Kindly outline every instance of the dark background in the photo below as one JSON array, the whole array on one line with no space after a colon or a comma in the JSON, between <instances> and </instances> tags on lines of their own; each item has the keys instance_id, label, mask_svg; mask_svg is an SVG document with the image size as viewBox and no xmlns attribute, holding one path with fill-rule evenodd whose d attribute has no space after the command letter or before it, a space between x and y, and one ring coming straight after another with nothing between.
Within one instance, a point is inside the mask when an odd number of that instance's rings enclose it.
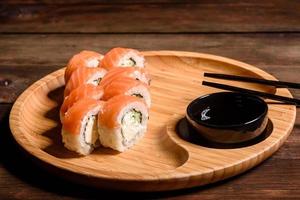
<instances>
[{"instance_id":1,"label":"dark background","mask_svg":"<svg viewBox=\"0 0 300 200\"><path fill-rule=\"evenodd\" d=\"M34 164L21 153L11 136L8 123L8 116L12 105L16 99L30 84L51 72L64 66L71 55L83 49L95 50L103 53L114 46L122 46L134 48L141 50L170 50L193 51L220 55L243 61L263 69L281 80L300 82L300 1L294 0L265 0L242 1L232 0L197 1L161 0L141 1L143 0L125 1L118 0L106 1L90 0L86 1L72 0L53 1L49 0L40 1L34 0L27 1L17 0L0 1L0 141L0 199L52 199L103 198L103 195L119 196L120 192L103 191L77 185L63 180L48 173ZM122 194L122 199L126 196L138 198L160 198L167 197L174 199L300 199L300 119L298 115L292 134L278 152L260 165L244 174L212 185L185 190L157 193ZM295 97L300 98L300 91L291 91Z\"/></svg>"}]
</instances>

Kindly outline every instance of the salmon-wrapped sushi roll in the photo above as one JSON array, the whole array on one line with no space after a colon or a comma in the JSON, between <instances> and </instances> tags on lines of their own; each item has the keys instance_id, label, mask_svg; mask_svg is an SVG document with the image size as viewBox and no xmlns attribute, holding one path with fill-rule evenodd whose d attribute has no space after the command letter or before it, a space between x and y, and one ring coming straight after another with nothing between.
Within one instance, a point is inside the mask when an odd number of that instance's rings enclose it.
<instances>
[{"instance_id":1,"label":"salmon-wrapped sushi roll","mask_svg":"<svg viewBox=\"0 0 300 200\"><path fill-rule=\"evenodd\" d=\"M105 87L115 80L121 77L125 77L135 79L140 81L144 83L149 85L150 83L150 76L146 69L144 68L126 67L122 68L114 68L107 72L107 73L102 80L100 84L103 87Z\"/></svg>"},{"instance_id":2,"label":"salmon-wrapped sushi roll","mask_svg":"<svg viewBox=\"0 0 300 200\"><path fill-rule=\"evenodd\" d=\"M112 49L107 53L105 55L101 62L101 67L105 68L105 69L109 70L115 67L131 67L129 66L135 67L144 68L145 64L145 60L143 55L138 51L134 49L124 48L117 47Z\"/></svg>"},{"instance_id":3,"label":"salmon-wrapped sushi roll","mask_svg":"<svg viewBox=\"0 0 300 200\"><path fill-rule=\"evenodd\" d=\"M71 91L83 84L88 84L99 85L100 82L106 73L107 72L105 69L101 68L78 68L77 70L73 72L70 78L70 79L66 85L64 95L65 97L69 95Z\"/></svg>"},{"instance_id":4,"label":"salmon-wrapped sushi roll","mask_svg":"<svg viewBox=\"0 0 300 200\"><path fill-rule=\"evenodd\" d=\"M73 56L69 61L66 67L65 74L65 82L67 83L72 74L77 68L82 67L91 67L91 68L100 66L100 63L103 57L104 56L96 52L84 50L79 53Z\"/></svg>"},{"instance_id":5,"label":"salmon-wrapped sushi roll","mask_svg":"<svg viewBox=\"0 0 300 200\"><path fill-rule=\"evenodd\" d=\"M104 102L91 99L82 99L76 103L69 109L65 115L62 125L62 137L65 147L80 154L85 155L89 154L94 148L96 144L98 138L97 127L97 116L99 112L103 108Z\"/></svg>"},{"instance_id":6,"label":"salmon-wrapped sushi roll","mask_svg":"<svg viewBox=\"0 0 300 200\"><path fill-rule=\"evenodd\" d=\"M90 84L83 84L75 89L65 98L60 110L60 118L62 123L65 114L68 110L71 107L78 101L81 99L87 98L91 98L96 100L100 100L103 96L104 92L102 87L101 86L97 86Z\"/></svg>"},{"instance_id":7,"label":"salmon-wrapped sushi roll","mask_svg":"<svg viewBox=\"0 0 300 200\"><path fill-rule=\"evenodd\" d=\"M145 133L147 129L148 114L148 110L146 105L142 99L132 96L120 95L112 98L108 100L104 106L102 111L98 114L98 129L99 137L101 144L105 147L109 147L118 151L122 152L129 148L139 141L139 140Z\"/></svg>"},{"instance_id":8,"label":"salmon-wrapped sushi roll","mask_svg":"<svg viewBox=\"0 0 300 200\"><path fill-rule=\"evenodd\" d=\"M147 105L148 109L150 107L151 103L151 99L148 85L140 81L133 79L125 77L121 77L115 80L105 87L104 92L103 99L104 101L108 100L113 97L119 95L124 95L135 96L143 99Z\"/></svg>"}]
</instances>

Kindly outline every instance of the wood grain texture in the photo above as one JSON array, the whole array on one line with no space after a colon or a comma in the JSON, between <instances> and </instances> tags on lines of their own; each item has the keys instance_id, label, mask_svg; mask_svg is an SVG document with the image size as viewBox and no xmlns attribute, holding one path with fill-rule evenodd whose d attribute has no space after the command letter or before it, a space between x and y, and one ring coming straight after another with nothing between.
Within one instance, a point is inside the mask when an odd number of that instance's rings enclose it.
<instances>
[{"instance_id":1,"label":"wood grain texture","mask_svg":"<svg viewBox=\"0 0 300 200\"><path fill-rule=\"evenodd\" d=\"M84 48L104 51L114 46L133 46L143 50L154 50L165 49L203 52L221 55L244 61L263 69L282 80L293 81L299 81L300 66L299 47L299 35L292 32L299 31L299 1L269 0L265 1L233 0L202 0L198 1L156 0L143 1L137 0L129 1L113 0L109 1L88 0L83 2L78 0L64 0L60 1L46 0L10 0L0 2L0 30L4 29L5 33L13 32L21 34L0 35L0 100L0 125L1 129L0 140L0 199L98 199L106 196L128 198L139 198L204 199L300 199L299 185L300 173L299 169L300 133L300 117L298 112L296 123L291 135L277 153L258 167L238 177L207 186L178 191L154 193L124 193L101 190L81 186L63 180L58 176L47 173L33 163L19 151L13 140L8 127L8 114L12 105L7 103L14 102L18 95L35 81L47 74L61 67L72 54ZM117 19L110 14L114 13L130 19L125 9L118 12L113 8L104 13L97 14L100 7L111 8L115 4L120 4L115 8L119 8L126 4L127 9L142 10L141 17L135 24L130 23L128 28L118 22L108 21ZM178 24L169 18L176 11L185 11L183 3L187 3L188 7L195 6L187 20L177 17ZM123 31L158 31L164 34L116 34L119 30ZM104 16L108 23L100 22L102 26L88 27L96 23L90 20L92 16ZM205 32L205 34L166 34L168 31L177 32L196 31ZM114 34L82 34L85 30L94 33L101 31L115 31ZM239 34L235 32L266 32L271 34ZM156 16L151 11L164 10L164 15ZM81 31L81 34L66 35L67 31ZM140 27L152 22L157 27ZM300 91L292 91L294 96L300 98ZM41 32L48 31L52 33L39 35L34 30ZM209 31L225 32L229 34L214 34ZM61 36L52 34L57 31L64 32ZM69 12L71 8L76 9L76 13ZM61 7L56 11L47 9ZM50 13L38 13L46 10ZM69 21L76 18L78 22ZM34 35L27 34L30 30ZM207 15L201 17L202 12ZM280 30L290 34L281 33ZM278 34L271 33L276 31Z\"/></svg>"},{"instance_id":2,"label":"wood grain texture","mask_svg":"<svg viewBox=\"0 0 300 200\"><path fill-rule=\"evenodd\" d=\"M206 0L184 0L184 2L181 0L146 0L148 1L142 0L133 0L129 1L119 0L87 0L83 2L84 1L76 0L62 0L58 1L54 0L29 0L25 1L19 0L10 0L8 1L0 2L0 4L51 4L81 4L79 5L86 4L92 5L97 4L135 4L140 3L144 4L159 3L175 3L173 4L180 3L191 3L195 4L200 3L204 3L208 1ZM216 0L213 2L217 3L218 2L223 2L220 0Z\"/></svg>"},{"instance_id":3,"label":"wood grain texture","mask_svg":"<svg viewBox=\"0 0 300 200\"><path fill-rule=\"evenodd\" d=\"M139 33L151 32L164 33L203 32L289 32L300 30L299 12L300 8L300 2L295 0L291 1L280 0L272 1L256 1L207 1L195 3L152 3L112 4L98 3L90 5L88 4L45 4L41 3L33 4L2 4L0 11L0 32L3 33L34 33L38 32L68 33Z\"/></svg>"},{"instance_id":4,"label":"wood grain texture","mask_svg":"<svg viewBox=\"0 0 300 200\"><path fill-rule=\"evenodd\" d=\"M163 3L168 3L181 4L188 3L195 4L199 4L211 2L216 3L226 2L226 1L218 0L211 1L207 0L183 0L185 1L179 0L146 0L148 1L142 0L133 0L129 1L117 0L88 0L83 2L79 0L62 0L58 1L54 0L29 0L25 1L19 0L10 0L8 1L1 1L0 4L83 4L90 3L91 5L98 4L142 4ZM232 0L227 1L228 4L230 2L233 3L239 3ZM246 0L242 1L239 1L244 3L248 1Z\"/></svg>"},{"instance_id":5,"label":"wood grain texture","mask_svg":"<svg viewBox=\"0 0 300 200\"><path fill-rule=\"evenodd\" d=\"M151 91L153 104L150 113L149 129L143 140L124 153L116 154L111 150L100 148L90 155L85 157L79 157L75 154L64 149L61 142L59 121L58 117L59 93L62 93L63 79L63 70L56 71L35 84L25 91L15 103L10 116L10 125L14 136L18 143L28 152L44 162L57 167L56 171L64 170L66 172L60 174L82 183L99 187L139 191L147 191L168 190L198 186L218 181L236 175L253 167L273 154L284 142L292 129L296 115L295 106L273 104L269 104L269 117L272 123L271 135L259 143L242 148L232 149L224 149L210 148L194 145L179 138L175 130L176 124L185 114L185 108L190 101L198 96L216 91L216 90L204 87L200 84L203 71L229 73L261 77L272 79L270 75L249 65L236 61L220 57L203 54L179 52L146 52L146 63L152 77ZM260 85L244 83L239 83L239 86L258 90L269 91L269 88ZM291 96L287 89L278 89L276 93L280 95ZM68 175L71 172L73 176Z\"/></svg>"},{"instance_id":6,"label":"wood grain texture","mask_svg":"<svg viewBox=\"0 0 300 200\"><path fill-rule=\"evenodd\" d=\"M0 196L4 199L42 199L96 199L103 196L112 198L116 197L142 199L162 199L166 198L173 199L202 199L206 200L215 199L223 199L238 200L242 197L245 199L251 199L259 197L262 199L300 199L300 193L299 188L300 180L299 164L300 134L299 124L295 126L292 133L288 138L284 145L280 148L278 152L254 169L244 174L234 178L205 186L188 189L169 192L141 193L127 193L96 189L75 184L65 180L60 177L46 172L34 163L20 151L11 135L8 125L8 114L12 105L0 105L0 113L4 116L0 121L1 126L0 143ZM300 121L300 115L297 115L296 123Z\"/></svg>"},{"instance_id":7,"label":"wood grain texture","mask_svg":"<svg viewBox=\"0 0 300 200\"><path fill-rule=\"evenodd\" d=\"M5 103L12 103L30 84L49 73L62 67L72 55L84 49L91 49L104 53L112 47L117 46L133 47L142 50L165 50L169 49L176 50L192 51L215 54L241 60L261 68L265 70L279 79L294 82L299 82L300 58L299 54L300 50L300 34L208 34L166 34L162 35L158 34L144 34L128 35L118 34L112 35L108 34L98 35L88 34L76 35L72 34L60 35L31 34L27 35L21 35L13 34L11 35L0 35L0 47L1 51L0 58L0 102ZM292 90L293 95L300 98L300 90Z\"/></svg>"},{"instance_id":8,"label":"wood grain texture","mask_svg":"<svg viewBox=\"0 0 300 200\"><path fill-rule=\"evenodd\" d=\"M300 49L299 33L295 33L285 34L279 33L277 34L27 34L23 35L13 34L6 35L0 33L0 46L1 48L0 61L1 66L18 67L26 68L28 66L40 68L47 67L58 67L63 66L72 55L84 49L90 49L104 53L115 46L122 46L136 48L140 50L175 50L192 51L215 54L245 61L263 68L272 67L279 67L284 70L285 66L294 67L300 65L299 53Z\"/></svg>"}]
</instances>

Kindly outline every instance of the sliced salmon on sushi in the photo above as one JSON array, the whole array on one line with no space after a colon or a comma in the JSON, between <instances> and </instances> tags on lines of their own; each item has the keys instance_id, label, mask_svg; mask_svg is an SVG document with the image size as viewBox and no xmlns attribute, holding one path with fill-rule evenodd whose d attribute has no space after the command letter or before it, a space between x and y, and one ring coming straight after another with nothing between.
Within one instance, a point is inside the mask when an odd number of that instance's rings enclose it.
<instances>
[{"instance_id":1,"label":"sliced salmon on sushi","mask_svg":"<svg viewBox=\"0 0 300 200\"><path fill-rule=\"evenodd\" d=\"M103 88L101 86L97 86L90 84L83 84L72 91L64 100L60 110L60 118L62 122L65 114L68 110L70 108L78 101L85 98L91 98L96 100L100 100L103 96L104 92Z\"/></svg>"},{"instance_id":2,"label":"sliced salmon on sushi","mask_svg":"<svg viewBox=\"0 0 300 200\"><path fill-rule=\"evenodd\" d=\"M144 83L149 85L151 80L148 71L144 68L127 67L121 68L114 68L107 72L107 73L103 79L102 80L100 85L104 88L116 79L120 78L121 77L125 77L135 79L140 81Z\"/></svg>"},{"instance_id":3,"label":"sliced salmon on sushi","mask_svg":"<svg viewBox=\"0 0 300 200\"><path fill-rule=\"evenodd\" d=\"M115 96L122 95L137 96L135 97L142 98L146 103L148 108L150 107L151 103L151 99L148 85L140 81L126 77L121 77L117 79L116 79L108 85L105 87L104 91L103 100L106 101Z\"/></svg>"},{"instance_id":4,"label":"sliced salmon on sushi","mask_svg":"<svg viewBox=\"0 0 300 200\"><path fill-rule=\"evenodd\" d=\"M99 101L92 99L86 98L88 99L83 99L77 102L69 109L65 115L64 120L62 124L62 136L63 142L66 148L70 150L78 153L84 155L90 154L97 145L98 136L97 129L97 116L99 112L100 112L104 105L104 101Z\"/></svg>"},{"instance_id":5,"label":"sliced salmon on sushi","mask_svg":"<svg viewBox=\"0 0 300 200\"><path fill-rule=\"evenodd\" d=\"M107 53L105 55L101 62L101 67L105 68L105 69L109 70L115 67L135 67L144 68L145 66L145 61L144 57L139 51L134 49L117 47L112 49Z\"/></svg>"},{"instance_id":6,"label":"sliced salmon on sushi","mask_svg":"<svg viewBox=\"0 0 300 200\"><path fill-rule=\"evenodd\" d=\"M76 71L75 70L70 78L70 79L66 85L64 95L65 97L69 95L71 91L83 84L86 84L99 85L100 82L105 75L107 71L105 69L101 68L78 68Z\"/></svg>"},{"instance_id":7,"label":"sliced salmon on sushi","mask_svg":"<svg viewBox=\"0 0 300 200\"><path fill-rule=\"evenodd\" d=\"M73 72L77 69L81 67L88 67L92 68L96 67L100 67L100 64L103 57L104 56L94 51L90 51L84 50L79 53L73 56L69 61L66 67L65 74L65 82L67 83Z\"/></svg>"},{"instance_id":8,"label":"sliced salmon on sushi","mask_svg":"<svg viewBox=\"0 0 300 200\"><path fill-rule=\"evenodd\" d=\"M146 132L147 128L148 116L148 110L145 103L142 99L132 96L120 95L112 98L107 101L104 106L102 110L98 115L98 128L99 138L101 143L104 147L108 147L118 151L122 152L131 147L139 141L143 136Z\"/></svg>"}]
</instances>

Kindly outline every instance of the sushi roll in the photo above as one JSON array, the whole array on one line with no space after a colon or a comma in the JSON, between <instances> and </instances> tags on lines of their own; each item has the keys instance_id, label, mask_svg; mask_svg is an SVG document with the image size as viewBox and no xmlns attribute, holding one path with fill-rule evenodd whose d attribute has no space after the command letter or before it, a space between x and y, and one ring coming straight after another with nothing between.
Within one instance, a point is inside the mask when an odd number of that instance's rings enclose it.
<instances>
[{"instance_id":1,"label":"sushi roll","mask_svg":"<svg viewBox=\"0 0 300 200\"><path fill-rule=\"evenodd\" d=\"M88 98L88 97L93 99L98 100L102 98L104 92L102 87L101 86L97 86L90 84L83 84L72 91L64 100L60 110L60 118L62 122L64 117L64 116L68 109L73 106L73 104L80 100L81 99Z\"/></svg>"},{"instance_id":2,"label":"sushi roll","mask_svg":"<svg viewBox=\"0 0 300 200\"><path fill-rule=\"evenodd\" d=\"M120 95L112 98L108 100L104 106L102 111L98 114L98 129L99 137L101 144L105 147L109 147L118 151L122 152L131 147L138 142L140 138L142 138L145 133L147 129L148 114L148 110L146 105L142 99L132 96Z\"/></svg>"},{"instance_id":3,"label":"sushi roll","mask_svg":"<svg viewBox=\"0 0 300 200\"><path fill-rule=\"evenodd\" d=\"M85 155L89 154L94 148L97 144L98 135L97 130L97 116L99 112L102 108L104 104L104 102L91 99L83 99L75 103L66 113L62 125L62 136L63 142L66 148L70 150L74 151L80 154Z\"/></svg>"},{"instance_id":4,"label":"sushi roll","mask_svg":"<svg viewBox=\"0 0 300 200\"><path fill-rule=\"evenodd\" d=\"M140 81L144 83L149 85L150 83L150 76L146 69L144 68L127 67L121 68L114 68L107 72L107 73L100 83L100 85L104 88L116 79L120 78L121 77L125 77L135 79Z\"/></svg>"},{"instance_id":5,"label":"sushi roll","mask_svg":"<svg viewBox=\"0 0 300 200\"><path fill-rule=\"evenodd\" d=\"M106 73L107 72L105 69L101 68L78 68L76 71L75 70L70 78L70 79L66 85L64 95L65 97L69 95L71 91L83 84L89 84L89 83L93 85L99 85L100 82Z\"/></svg>"},{"instance_id":6,"label":"sushi roll","mask_svg":"<svg viewBox=\"0 0 300 200\"><path fill-rule=\"evenodd\" d=\"M91 68L100 66L100 63L103 57L104 56L96 52L84 50L79 53L73 56L69 61L66 67L65 74L65 82L67 83L73 72L80 67L91 67Z\"/></svg>"},{"instance_id":7,"label":"sushi roll","mask_svg":"<svg viewBox=\"0 0 300 200\"><path fill-rule=\"evenodd\" d=\"M104 91L103 100L106 101L115 96L120 95L124 95L135 96L143 99L145 102L148 108L150 107L151 103L151 101L149 89L148 85L140 81L133 79L125 77L121 77L115 80L105 87Z\"/></svg>"},{"instance_id":8,"label":"sushi roll","mask_svg":"<svg viewBox=\"0 0 300 200\"><path fill-rule=\"evenodd\" d=\"M107 53L105 55L101 62L101 67L105 68L105 69L109 70L115 67L131 67L129 66L135 67L144 68L145 64L145 60L143 55L138 51L134 49L124 48L117 47L112 49Z\"/></svg>"}]
</instances>

